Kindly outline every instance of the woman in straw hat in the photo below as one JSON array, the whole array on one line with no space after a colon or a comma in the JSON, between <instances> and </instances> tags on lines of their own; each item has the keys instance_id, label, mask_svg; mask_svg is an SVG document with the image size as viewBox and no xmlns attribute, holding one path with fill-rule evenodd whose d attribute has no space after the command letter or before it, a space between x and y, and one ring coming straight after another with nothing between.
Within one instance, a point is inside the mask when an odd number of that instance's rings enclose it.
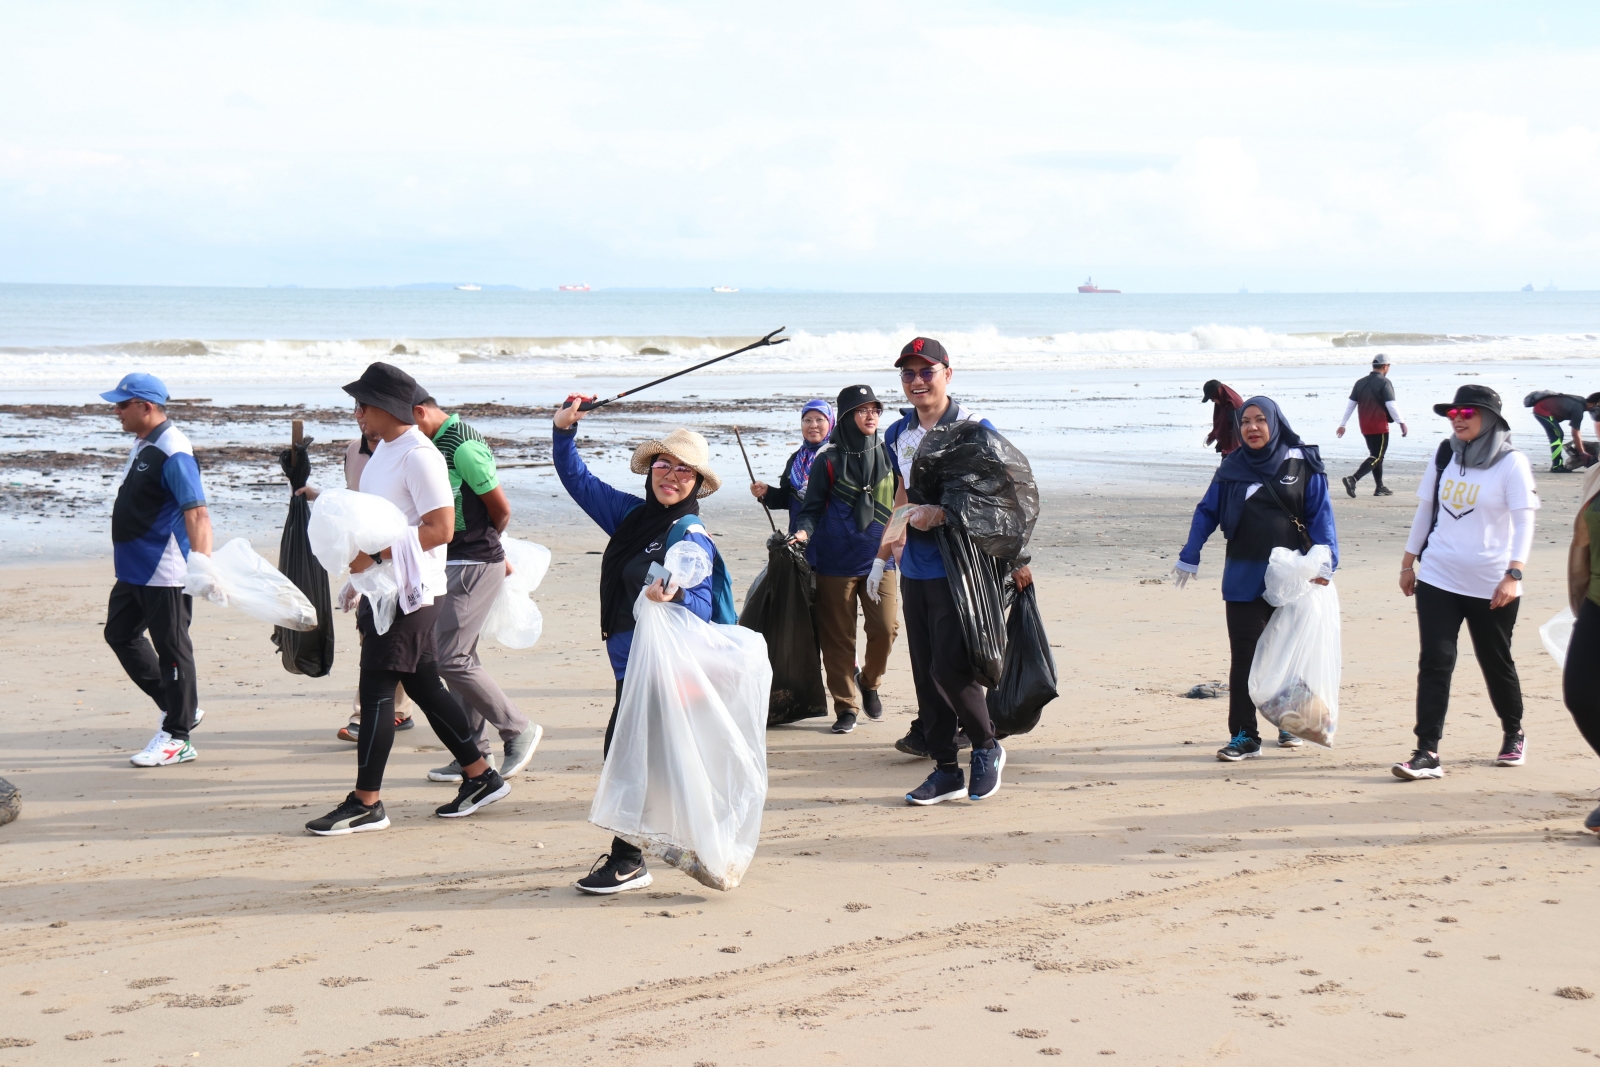
<instances>
[{"instance_id":1,"label":"woman in straw hat","mask_svg":"<svg viewBox=\"0 0 1600 1067\"><path fill-rule=\"evenodd\" d=\"M1499 394L1485 385L1462 385L1451 402L1434 405L1435 413L1449 420L1452 432L1440 445L1417 490L1418 503L1398 578L1404 596L1415 597L1420 640L1415 729L1417 747L1410 759L1393 765L1393 775L1404 780L1437 779L1444 775L1438 752L1449 701L1460 628L1465 621L1491 702L1504 730L1495 766L1519 766L1525 762L1526 740L1522 727L1523 699L1512 651L1512 638L1520 604L1522 571L1531 549L1538 498L1529 460L1512 446Z\"/></svg>"},{"instance_id":2,"label":"woman in straw hat","mask_svg":"<svg viewBox=\"0 0 1600 1067\"><path fill-rule=\"evenodd\" d=\"M680 603L705 621L728 624L738 621L724 561L698 517L699 500L720 488L721 480L710 467L708 444L700 434L680 428L636 448L629 469L645 477L643 497L614 488L590 472L576 450L576 423L587 415L578 406L593 396L574 396L554 415L553 458L558 475L569 494L610 537L602 558L600 584L602 634L614 674L619 702L634 634L633 604L642 588L651 601ZM639 846L615 837L611 849L576 886L585 893L608 894L646 887L652 883ZM664 561L668 549L684 539L698 545L713 562L712 575L690 589L673 589L659 581L646 585L649 568ZM615 703L604 739L604 752L609 753L617 716Z\"/></svg>"}]
</instances>

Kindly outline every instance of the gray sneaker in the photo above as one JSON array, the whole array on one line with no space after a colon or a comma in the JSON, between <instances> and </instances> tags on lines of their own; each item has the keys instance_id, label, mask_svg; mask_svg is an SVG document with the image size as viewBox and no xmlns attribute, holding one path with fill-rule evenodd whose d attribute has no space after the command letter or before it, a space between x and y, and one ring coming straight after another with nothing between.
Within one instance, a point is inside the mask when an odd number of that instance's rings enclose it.
<instances>
[{"instance_id":1,"label":"gray sneaker","mask_svg":"<svg viewBox=\"0 0 1600 1067\"><path fill-rule=\"evenodd\" d=\"M460 783L463 779L462 768L457 760L452 760L447 765L429 770L427 777L428 781L444 783Z\"/></svg>"},{"instance_id":2,"label":"gray sneaker","mask_svg":"<svg viewBox=\"0 0 1600 1067\"><path fill-rule=\"evenodd\" d=\"M504 779L516 775L526 767L542 738L543 729L539 724L531 724L528 729L514 739L505 743L505 752L500 773Z\"/></svg>"}]
</instances>

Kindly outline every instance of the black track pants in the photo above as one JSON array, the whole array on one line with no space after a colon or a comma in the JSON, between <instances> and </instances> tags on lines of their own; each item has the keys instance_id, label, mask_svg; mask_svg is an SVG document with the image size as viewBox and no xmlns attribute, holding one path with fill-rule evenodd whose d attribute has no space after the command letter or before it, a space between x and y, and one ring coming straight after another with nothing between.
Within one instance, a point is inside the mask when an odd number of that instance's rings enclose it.
<instances>
[{"instance_id":1,"label":"black track pants","mask_svg":"<svg viewBox=\"0 0 1600 1067\"><path fill-rule=\"evenodd\" d=\"M387 760L391 751L395 732L394 694L399 684L423 712L436 735L463 768L481 757L473 738L474 731L457 699L442 682L435 659L424 659L417 663L415 672L405 672L363 665L359 685L361 717L357 748L358 758L357 790L380 791Z\"/></svg>"},{"instance_id":2,"label":"black track pants","mask_svg":"<svg viewBox=\"0 0 1600 1067\"><path fill-rule=\"evenodd\" d=\"M1353 478L1358 482L1368 473L1372 473L1377 487L1383 487L1383 461L1390 435L1386 432L1379 434L1363 434L1369 450L1369 456L1358 468Z\"/></svg>"},{"instance_id":3,"label":"black track pants","mask_svg":"<svg viewBox=\"0 0 1600 1067\"><path fill-rule=\"evenodd\" d=\"M1514 733L1521 729L1523 706L1520 681L1510 649L1520 603L1520 597L1500 609L1490 610L1490 598L1475 598L1451 592L1417 581L1415 591L1420 643L1415 731L1420 749L1437 752L1448 707L1460 628L1465 621L1494 708L1506 733Z\"/></svg>"},{"instance_id":4,"label":"black track pants","mask_svg":"<svg viewBox=\"0 0 1600 1067\"><path fill-rule=\"evenodd\" d=\"M1249 677L1257 644L1276 608L1261 597L1249 602L1226 601L1225 606L1231 656L1229 679L1229 736L1237 736L1242 733L1249 738L1259 740L1256 708L1248 693Z\"/></svg>"},{"instance_id":5,"label":"black track pants","mask_svg":"<svg viewBox=\"0 0 1600 1067\"><path fill-rule=\"evenodd\" d=\"M1570 640L1563 676L1564 701L1582 735L1596 753L1600 756L1600 606L1584 598Z\"/></svg>"},{"instance_id":6,"label":"black track pants","mask_svg":"<svg viewBox=\"0 0 1600 1067\"><path fill-rule=\"evenodd\" d=\"M111 591L104 637L128 675L156 704L164 714L163 729L177 739L188 739L198 702L193 649L189 633L193 600L179 587L140 586L118 580Z\"/></svg>"},{"instance_id":7,"label":"black track pants","mask_svg":"<svg viewBox=\"0 0 1600 1067\"><path fill-rule=\"evenodd\" d=\"M962 628L947 578L913 579L902 577L901 586L908 647L919 711L918 716L931 757L942 766L957 764L957 731L964 730L974 749L991 749L996 742L983 688L973 677Z\"/></svg>"}]
</instances>

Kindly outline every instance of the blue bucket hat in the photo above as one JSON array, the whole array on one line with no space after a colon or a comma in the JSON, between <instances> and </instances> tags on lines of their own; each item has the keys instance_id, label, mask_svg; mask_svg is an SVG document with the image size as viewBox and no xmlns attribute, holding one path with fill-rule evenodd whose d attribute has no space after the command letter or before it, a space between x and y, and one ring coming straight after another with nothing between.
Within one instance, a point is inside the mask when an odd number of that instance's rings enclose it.
<instances>
[{"instance_id":1,"label":"blue bucket hat","mask_svg":"<svg viewBox=\"0 0 1600 1067\"><path fill-rule=\"evenodd\" d=\"M114 389L100 394L103 399L109 402L118 403L133 399L140 399L154 404L165 405L169 398L168 390L159 378L147 373L136 372L125 375Z\"/></svg>"}]
</instances>

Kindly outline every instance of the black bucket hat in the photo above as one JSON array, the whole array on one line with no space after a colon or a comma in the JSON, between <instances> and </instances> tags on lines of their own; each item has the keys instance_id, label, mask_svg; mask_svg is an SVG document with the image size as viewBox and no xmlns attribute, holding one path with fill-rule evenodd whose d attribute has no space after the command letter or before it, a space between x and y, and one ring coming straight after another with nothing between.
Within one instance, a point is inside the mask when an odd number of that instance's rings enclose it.
<instances>
[{"instance_id":1,"label":"black bucket hat","mask_svg":"<svg viewBox=\"0 0 1600 1067\"><path fill-rule=\"evenodd\" d=\"M1453 402L1434 405L1433 409L1438 415L1447 417L1448 411L1453 408L1471 407L1492 412L1503 429L1510 430L1509 424L1503 416L1501 398L1497 391L1485 385L1468 384L1458 387Z\"/></svg>"},{"instance_id":2,"label":"black bucket hat","mask_svg":"<svg viewBox=\"0 0 1600 1067\"><path fill-rule=\"evenodd\" d=\"M853 385L847 387L838 395L836 407L838 418L842 419L856 409L867 404L877 403L881 409L884 404L876 397L872 388L867 385Z\"/></svg>"},{"instance_id":3,"label":"black bucket hat","mask_svg":"<svg viewBox=\"0 0 1600 1067\"><path fill-rule=\"evenodd\" d=\"M358 380L344 386L343 390L361 404L378 408L406 424L414 424L415 420L412 409L419 392L419 385L410 375L397 367L383 362L375 362L369 365Z\"/></svg>"}]
</instances>

